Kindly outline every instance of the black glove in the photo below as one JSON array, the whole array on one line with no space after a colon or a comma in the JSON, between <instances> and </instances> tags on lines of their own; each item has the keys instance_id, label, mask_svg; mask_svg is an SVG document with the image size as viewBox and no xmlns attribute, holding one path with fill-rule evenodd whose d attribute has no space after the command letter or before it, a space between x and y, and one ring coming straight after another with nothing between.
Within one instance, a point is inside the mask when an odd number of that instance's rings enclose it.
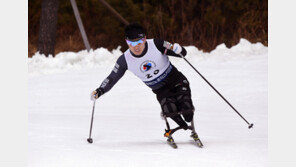
<instances>
[{"instance_id":1,"label":"black glove","mask_svg":"<svg viewBox=\"0 0 296 167\"><path fill-rule=\"evenodd\" d=\"M97 99L102 95L103 95L103 90L101 88L97 88L96 90L92 92L91 96L91 100L93 101Z\"/></svg>"}]
</instances>

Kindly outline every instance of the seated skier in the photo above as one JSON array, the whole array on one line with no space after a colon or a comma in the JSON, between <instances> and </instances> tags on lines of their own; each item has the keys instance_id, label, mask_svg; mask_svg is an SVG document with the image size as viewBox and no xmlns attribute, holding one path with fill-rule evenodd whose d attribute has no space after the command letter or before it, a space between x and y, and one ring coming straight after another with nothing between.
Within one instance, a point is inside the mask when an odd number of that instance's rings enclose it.
<instances>
[{"instance_id":1,"label":"seated skier","mask_svg":"<svg viewBox=\"0 0 296 167\"><path fill-rule=\"evenodd\" d=\"M170 62L168 56L181 57L180 55L186 56L186 50L177 43L172 44L161 39L146 39L145 31L143 27L135 22L125 27L125 39L129 49L124 52L124 54L119 57L111 73L102 83L99 88L92 92L92 98L95 100L111 89L124 74L126 70L129 70L142 80L156 95L157 99L161 106L163 115L168 115L173 113L184 112L182 115L184 119L179 114L169 117L172 119L182 128L186 130L188 126L186 122L191 122L194 114L194 107L192 103L189 82L185 76Z\"/></svg>"}]
</instances>

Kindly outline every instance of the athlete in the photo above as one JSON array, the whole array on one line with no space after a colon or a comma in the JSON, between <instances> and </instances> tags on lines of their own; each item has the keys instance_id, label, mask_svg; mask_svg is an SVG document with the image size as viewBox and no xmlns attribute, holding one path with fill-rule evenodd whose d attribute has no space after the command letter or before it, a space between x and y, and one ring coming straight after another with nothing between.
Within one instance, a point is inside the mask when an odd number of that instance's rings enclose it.
<instances>
[{"instance_id":1,"label":"athlete","mask_svg":"<svg viewBox=\"0 0 296 167\"><path fill-rule=\"evenodd\" d=\"M163 115L185 111L182 115L184 118L177 114L171 118L182 128L186 130L188 126L186 122L191 122L193 118L194 108L191 98L191 92L188 80L183 74L176 69L169 60L168 56L181 57L180 55L186 56L186 50L177 43L172 44L161 39L146 39L145 31L143 27L136 23L131 23L125 27L125 39L129 49L124 52L124 54L119 57L111 73L102 83L99 88L92 92L91 98L94 100L98 98L111 89L124 74L128 70L129 70L142 80L156 95L157 99L161 106Z\"/></svg>"}]
</instances>

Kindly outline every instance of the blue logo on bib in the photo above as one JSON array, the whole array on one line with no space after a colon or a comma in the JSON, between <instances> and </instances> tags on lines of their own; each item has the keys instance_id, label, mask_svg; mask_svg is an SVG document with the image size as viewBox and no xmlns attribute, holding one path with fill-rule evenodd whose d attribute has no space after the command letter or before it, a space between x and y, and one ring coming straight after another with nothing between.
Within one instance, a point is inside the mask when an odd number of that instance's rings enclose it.
<instances>
[{"instance_id":1,"label":"blue logo on bib","mask_svg":"<svg viewBox=\"0 0 296 167\"><path fill-rule=\"evenodd\" d=\"M140 68L142 72L146 72L150 70L151 68L155 67L155 63L151 61L147 60L149 61L146 61L142 63Z\"/></svg>"}]
</instances>

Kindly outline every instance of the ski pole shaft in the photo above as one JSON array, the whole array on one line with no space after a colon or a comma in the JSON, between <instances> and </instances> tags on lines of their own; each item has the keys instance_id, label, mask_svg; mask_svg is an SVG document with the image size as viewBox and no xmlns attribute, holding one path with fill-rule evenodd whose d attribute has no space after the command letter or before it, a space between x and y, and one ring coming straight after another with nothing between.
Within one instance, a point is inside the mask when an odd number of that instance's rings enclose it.
<instances>
[{"instance_id":1,"label":"ski pole shaft","mask_svg":"<svg viewBox=\"0 0 296 167\"><path fill-rule=\"evenodd\" d=\"M249 125L248 128L252 128L253 127L253 123L250 124L235 108L223 97L221 93L217 90L216 89L201 73L186 59L183 55L180 56L197 72L212 89L227 103L241 118Z\"/></svg>"},{"instance_id":2,"label":"ski pole shaft","mask_svg":"<svg viewBox=\"0 0 296 167\"><path fill-rule=\"evenodd\" d=\"M90 127L89 138L86 140L90 143L94 142L93 141L91 137L92 129L93 121L95 106L95 102L96 102L94 99L93 104L92 114Z\"/></svg>"}]
</instances>

